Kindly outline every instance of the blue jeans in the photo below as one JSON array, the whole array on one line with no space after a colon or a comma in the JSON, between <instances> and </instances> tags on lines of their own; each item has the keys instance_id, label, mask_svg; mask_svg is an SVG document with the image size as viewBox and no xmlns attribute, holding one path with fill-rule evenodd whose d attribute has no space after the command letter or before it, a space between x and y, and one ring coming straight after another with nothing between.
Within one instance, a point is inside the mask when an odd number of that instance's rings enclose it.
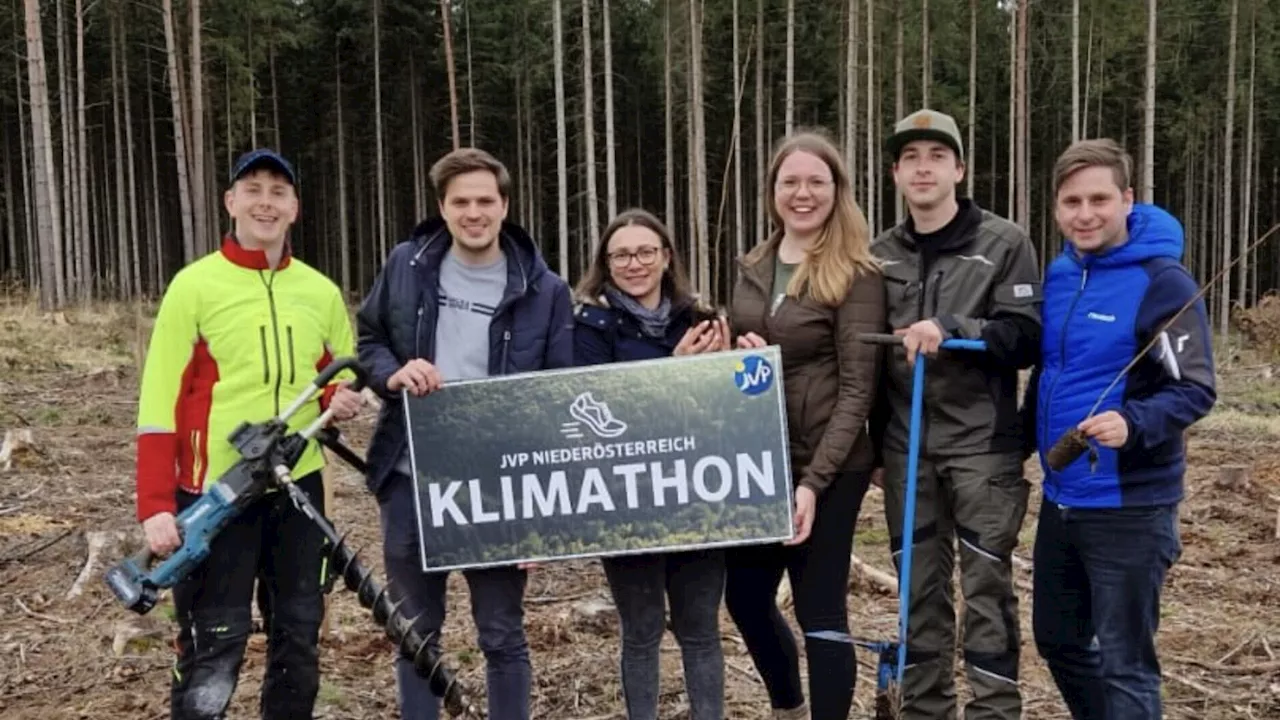
<instances>
[{"instance_id":1,"label":"blue jeans","mask_svg":"<svg viewBox=\"0 0 1280 720\"><path fill-rule=\"evenodd\" d=\"M725 582L725 559L723 550L713 549L668 553L650 553L601 559L602 565L619 615L622 631L621 676L628 720L654 720L658 719L660 643L666 628L666 598L670 600L671 623L682 652L683 674L692 720L721 720L724 716L724 667L719 626L719 609Z\"/></svg>"},{"instance_id":2,"label":"blue jeans","mask_svg":"<svg viewBox=\"0 0 1280 720\"><path fill-rule=\"evenodd\" d=\"M523 625L523 599L527 577L527 572L512 566L463 571L469 589L473 617L478 633L478 643L485 657L488 715L491 720L528 720L530 716L531 669L527 641ZM448 572L424 572L421 567L413 484L408 477L396 473L391 476L379 497L384 544L383 550L389 588L394 600L403 601L401 609L407 618L418 616L416 627L438 648L440 631L445 618ZM402 657L395 662L400 713L403 720L438 720L441 700L431 692L427 679L419 676L410 661Z\"/></svg>"},{"instance_id":3,"label":"blue jeans","mask_svg":"<svg viewBox=\"0 0 1280 720\"><path fill-rule=\"evenodd\" d=\"M1033 628L1038 650L1046 662L1074 720L1159 720L1162 716L1160 666L1154 642L1160 619L1160 594L1168 571L1181 554L1176 505L1109 509L1063 508L1046 501L1040 512L1034 550Z\"/></svg>"}]
</instances>

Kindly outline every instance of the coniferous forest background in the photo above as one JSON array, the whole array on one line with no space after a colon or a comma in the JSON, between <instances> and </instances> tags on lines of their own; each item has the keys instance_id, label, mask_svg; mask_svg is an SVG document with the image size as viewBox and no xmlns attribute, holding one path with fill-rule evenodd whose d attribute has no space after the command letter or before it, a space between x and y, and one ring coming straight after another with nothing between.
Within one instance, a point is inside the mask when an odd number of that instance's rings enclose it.
<instances>
[{"instance_id":1,"label":"coniferous forest background","mask_svg":"<svg viewBox=\"0 0 1280 720\"><path fill-rule=\"evenodd\" d=\"M611 214L632 205L652 209L672 226L698 288L722 300L733 279L733 258L768 232L758 189L772 144L794 127L823 126L841 143L873 230L883 230L901 216L882 142L896 119L924 105L951 113L967 137L968 175L962 191L1026 227L1046 263L1061 245L1051 216L1052 161L1076 137L1112 136L1135 156L1135 193L1173 211L1187 227L1187 264L1206 282L1280 219L1280 2L1263 0L489 0L6 0L0 4L0 271L9 288L35 293L45 309L93 300L152 300L181 265L215 247L227 224L220 199L232 158L254 146L276 146L296 162L301 178L302 215L291 236L298 255L322 269L357 301L391 247L436 206L425 175L434 159L458 144L484 147L508 164L514 180L510 217L533 232L553 269L575 282ZM1208 295L1215 324L1225 330L1229 313L1280 286L1279 241L1250 252Z\"/></svg>"}]
</instances>

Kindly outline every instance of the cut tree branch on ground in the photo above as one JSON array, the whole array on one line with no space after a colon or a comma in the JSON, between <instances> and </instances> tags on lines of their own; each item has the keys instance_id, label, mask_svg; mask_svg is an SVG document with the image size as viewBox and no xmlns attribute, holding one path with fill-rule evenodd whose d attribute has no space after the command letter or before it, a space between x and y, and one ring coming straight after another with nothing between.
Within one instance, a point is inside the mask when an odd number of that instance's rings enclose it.
<instances>
[{"instance_id":1,"label":"cut tree branch on ground","mask_svg":"<svg viewBox=\"0 0 1280 720\"><path fill-rule=\"evenodd\" d=\"M74 624L74 621L69 620L48 615L31 610L20 598L14 597L15 602L22 611L28 615L34 618L65 625L68 624Z\"/></svg>"}]
</instances>

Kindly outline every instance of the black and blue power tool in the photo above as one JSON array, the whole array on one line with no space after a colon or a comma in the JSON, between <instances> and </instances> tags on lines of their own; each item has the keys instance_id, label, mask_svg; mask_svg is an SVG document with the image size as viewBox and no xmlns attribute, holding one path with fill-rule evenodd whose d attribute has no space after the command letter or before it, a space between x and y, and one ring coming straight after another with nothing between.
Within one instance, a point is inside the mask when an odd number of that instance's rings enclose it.
<instances>
[{"instance_id":1,"label":"black and blue power tool","mask_svg":"<svg viewBox=\"0 0 1280 720\"><path fill-rule=\"evenodd\" d=\"M386 586L382 586L327 519L294 484L290 473L311 438L315 438L362 474L368 472L363 460L341 441L335 428L327 426L332 413L328 410L302 431L289 435L287 420L346 368L356 376L349 388L359 391L368 377L355 358L339 358L329 364L282 414L263 423L241 423L228 439L243 457L196 501L175 519L183 545L153 568L154 555L146 548L109 569L104 580L125 607L142 615L154 608L161 589L170 588L189 575L209 555L212 539L244 510L273 488L287 494L293 505L322 531L329 545L325 591L340 577L362 607L367 609L419 675L429 680L432 692L443 699L447 711L456 717L479 717L470 694L430 641L434 638L419 631L413 618L407 618Z\"/></svg>"},{"instance_id":2,"label":"black and blue power tool","mask_svg":"<svg viewBox=\"0 0 1280 720\"><path fill-rule=\"evenodd\" d=\"M330 420L331 412L327 411L303 431L289 435L288 419L322 390L343 370L350 370L358 377L351 387L357 390L364 384L364 372L354 357L332 361L291 404L276 417L261 423L241 423L228 438L242 458L225 473L194 503L176 517L176 523L183 544L152 568L155 557L147 547L106 571L104 578L111 590L124 606L139 614L146 614L155 606L160 590L172 587L188 575L208 556L213 538L242 512L277 484L275 466L293 467L308 443Z\"/></svg>"}]
</instances>

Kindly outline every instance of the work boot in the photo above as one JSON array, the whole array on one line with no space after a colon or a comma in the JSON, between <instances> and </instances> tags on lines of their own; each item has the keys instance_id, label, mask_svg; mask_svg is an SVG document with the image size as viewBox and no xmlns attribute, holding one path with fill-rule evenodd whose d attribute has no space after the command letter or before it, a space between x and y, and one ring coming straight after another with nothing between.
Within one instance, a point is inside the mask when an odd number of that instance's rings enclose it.
<instances>
[{"instance_id":1,"label":"work boot","mask_svg":"<svg viewBox=\"0 0 1280 720\"><path fill-rule=\"evenodd\" d=\"M794 709L782 709L774 708L772 711L772 720L810 720L810 714L807 702Z\"/></svg>"}]
</instances>

